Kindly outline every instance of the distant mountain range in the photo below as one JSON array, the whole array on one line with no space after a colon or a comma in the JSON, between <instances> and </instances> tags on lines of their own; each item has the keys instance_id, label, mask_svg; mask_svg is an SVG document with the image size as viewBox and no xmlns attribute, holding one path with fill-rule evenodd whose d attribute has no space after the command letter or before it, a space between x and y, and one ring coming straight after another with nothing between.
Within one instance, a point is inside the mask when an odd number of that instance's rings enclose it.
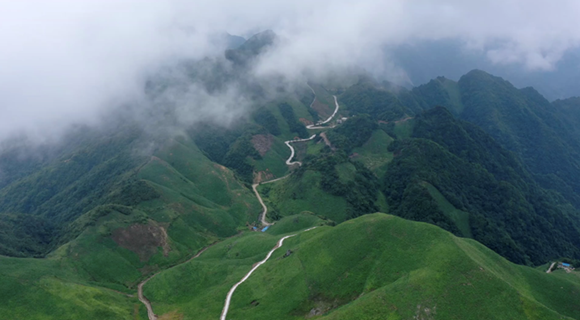
<instances>
[{"instance_id":1,"label":"distant mountain range","mask_svg":"<svg viewBox=\"0 0 580 320\"><path fill-rule=\"evenodd\" d=\"M580 96L580 89L578 85L580 81L580 49L569 49L555 65L553 70L528 70L522 63L495 64L487 57L485 52L473 49L467 49L465 43L459 40L439 40L437 41L419 41L386 49L388 53L387 59L404 70L414 85L425 83L434 78L442 76L457 81L461 76L474 69L480 69L509 80L516 86L521 88L531 86L535 88L550 101L576 96Z\"/></svg>"}]
</instances>

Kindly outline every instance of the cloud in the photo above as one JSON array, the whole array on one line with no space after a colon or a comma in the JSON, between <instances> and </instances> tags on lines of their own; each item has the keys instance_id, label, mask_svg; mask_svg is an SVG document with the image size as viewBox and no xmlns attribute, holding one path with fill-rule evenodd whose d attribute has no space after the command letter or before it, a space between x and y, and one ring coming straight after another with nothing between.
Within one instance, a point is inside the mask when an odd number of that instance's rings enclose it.
<instances>
[{"instance_id":1,"label":"cloud","mask_svg":"<svg viewBox=\"0 0 580 320\"><path fill-rule=\"evenodd\" d=\"M0 128L0 139L23 132L41 141L57 137L72 124L98 125L105 115L128 103L144 102L143 89L147 79L164 67L175 65L175 61L218 55L224 47L214 39L222 32L247 36L266 29L273 29L280 37L278 44L260 60L253 71L255 78L281 76L290 80L323 77L337 70L365 69L378 76L394 80L404 78L405 72L385 59L385 48L414 41L454 38L462 39L470 48L483 51L492 62L499 64L521 64L530 69L551 70L567 50L580 45L580 32L575 21L580 13L580 4L576 1L502 0L476 1L454 0L361 0L356 2L344 0L243 1L127 0L45 1L35 0L13 1L2 0L0 14ZM218 94L209 93L197 84L192 84L185 90L171 93L182 122L207 121L231 121L242 113L238 107L248 105L247 97L240 97L239 87L233 86Z\"/></svg>"}]
</instances>

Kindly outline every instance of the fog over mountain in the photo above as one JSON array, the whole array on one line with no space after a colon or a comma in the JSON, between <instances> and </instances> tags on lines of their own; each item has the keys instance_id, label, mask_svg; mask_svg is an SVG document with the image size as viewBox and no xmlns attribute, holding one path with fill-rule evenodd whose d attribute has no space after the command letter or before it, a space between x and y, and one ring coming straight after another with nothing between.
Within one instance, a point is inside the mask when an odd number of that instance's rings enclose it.
<instances>
[{"instance_id":1,"label":"fog over mountain","mask_svg":"<svg viewBox=\"0 0 580 320\"><path fill-rule=\"evenodd\" d=\"M450 0L442 1L364 0L356 2L340 0L304 1L240 1L221 0L192 2L179 0L157 1L31 1L2 1L0 13L0 70L0 139L24 134L36 141L49 141L57 138L72 125L84 124L97 126L108 113L122 107L141 115L148 102L143 90L146 82L162 70L179 70L181 61L223 56L227 44L223 36L225 32L247 38L260 31L271 29L279 36L278 40L248 71L256 80L278 78L289 83L326 76L333 73L362 68L379 78L407 84L412 80L406 68L410 65L396 58L395 48L425 41L453 40L462 49L477 53L488 66L514 66L530 72L556 73L562 57L580 44L580 31L576 23L580 8L579 2L565 0L551 1L496 0L481 2ZM232 121L252 102L239 96L237 84L214 94L196 85L176 93L170 100L181 107L183 123L190 124L199 120ZM422 52L427 55L438 53Z\"/></svg>"}]
</instances>

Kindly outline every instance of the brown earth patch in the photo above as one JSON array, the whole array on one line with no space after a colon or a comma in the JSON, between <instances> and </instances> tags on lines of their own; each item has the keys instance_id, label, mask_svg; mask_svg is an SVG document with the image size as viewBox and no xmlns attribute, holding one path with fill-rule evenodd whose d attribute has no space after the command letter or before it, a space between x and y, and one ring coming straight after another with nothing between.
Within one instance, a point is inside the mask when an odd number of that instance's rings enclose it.
<instances>
[{"instance_id":1,"label":"brown earth patch","mask_svg":"<svg viewBox=\"0 0 580 320\"><path fill-rule=\"evenodd\" d=\"M135 224L128 227L115 229L112 234L112 238L119 246L134 252L139 256L141 261L147 261L158 251L158 247L162 247L164 256L167 256L170 250L168 242L166 230L163 226L157 226L150 223L148 224Z\"/></svg>"},{"instance_id":2,"label":"brown earth patch","mask_svg":"<svg viewBox=\"0 0 580 320\"><path fill-rule=\"evenodd\" d=\"M395 121L395 123L402 123L407 121L413 119L413 118L407 115L407 116L402 119Z\"/></svg>"},{"instance_id":3,"label":"brown earth patch","mask_svg":"<svg viewBox=\"0 0 580 320\"><path fill-rule=\"evenodd\" d=\"M273 174L267 170L265 171L254 172L254 176L253 183L259 183L263 181L267 181L272 179L274 178L274 174Z\"/></svg>"},{"instance_id":4,"label":"brown earth patch","mask_svg":"<svg viewBox=\"0 0 580 320\"><path fill-rule=\"evenodd\" d=\"M325 144L331 148L333 148L326 134L326 132L322 132L321 134L320 132L320 137L323 139Z\"/></svg>"},{"instance_id":5,"label":"brown earth patch","mask_svg":"<svg viewBox=\"0 0 580 320\"><path fill-rule=\"evenodd\" d=\"M333 107L327 105L322 103L317 99L315 99L315 101L311 104L311 108L315 110L318 114L320 119L323 120L328 118L333 113L334 109Z\"/></svg>"},{"instance_id":6,"label":"brown earth patch","mask_svg":"<svg viewBox=\"0 0 580 320\"><path fill-rule=\"evenodd\" d=\"M254 135L251 140L252 143L254 147L259 153L263 157L270 149L274 139L272 135L268 134L269 135Z\"/></svg>"},{"instance_id":7,"label":"brown earth patch","mask_svg":"<svg viewBox=\"0 0 580 320\"><path fill-rule=\"evenodd\" d=\"M305 118L299 118L299 121L305 125L307 126L308 125L312 125L313 123L313 122Z\"/></svg>"},{"instance_id":8,"label":"brown earth patch","mask_svg":"<svg viewBox=\"0 0 580 320\"><path fill-rule=\"evenodd\" d=\"M150 274L159 270L159 269L158 265L147 265L142 268L139 269L139 270L143 276L144 275Z\"/></svg>"},{"instance_id":9,"label":"brown earth patch","mask_svg":"<svg viewBox=\"0 0 580 320\"><path fill-rule=\"evenodd\" d=\"M183 314L181 314L176 311L172 311L172 312L167 313L158 317L158 320L181 320L184 318Z\"/></svg>"},{"instance_id":10,"label":"brown earth patch","mask_svg":"<svg viewBox=\"0 0 580 320\"><path fill-rule=\"evenodd\" d=\"M215 163L213 164L214 166L215 167L225 172L229 171L228 170L227 168L221 165Z\"/></svg>"}]
</instances>

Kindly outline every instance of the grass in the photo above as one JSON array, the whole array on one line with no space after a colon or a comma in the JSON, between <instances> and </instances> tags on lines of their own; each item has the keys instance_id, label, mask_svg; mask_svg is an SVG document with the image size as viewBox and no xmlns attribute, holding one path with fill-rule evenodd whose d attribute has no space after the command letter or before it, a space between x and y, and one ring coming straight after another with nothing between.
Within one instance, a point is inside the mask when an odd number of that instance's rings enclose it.
<instances>
[{"instance_id":1,"label":"grass","mask_svg":"<svg viewBox=\"0 0 580 320\"><path fill-rule=\"evenodd\" d=\"M147 319L146 310L136 298L105 288L91 285L78 274L77 270L68 261L61 259L23 259L4 257L0 257L1 272L0 277L0 312L3 319L143 319Z\"/></svg>"},{"instance_id":2,"label":"grass","mask_svg":"<svg viewBox=\"0 0 580 320\"><path fill-rule=\"evenodd\" d=\"M580 282L577 276L570 274L547 274L543 271L513 264L471 239L458 238L439 228L425 223L413 222L385 214L372 214L353 219L334 227L323 226L287 239L282 247L241 286L233 296L228 319L301 319L312 313L320 313L320 319L555 319L580 318L580 306L576 303L580 291ZM154 310L160 314L173 312L183 315L184 319L213 319L219 317L227 290L250 269L252 264L262 259L284 233L248 233L211 248L198 259L187 264L162 273L145 287L145 293L153 302ZM287 250L293 251L289 257L283 257ZM286 219L280 226L290 224Z\"/></svg>"},{"instance_id":3,"label":"grass","mask_svg":"<svg viewBox=\"0 0 580 320\"><path fill-rule=\"evenodd\" d=\"M349 162L345 162L339 164L335 166L335 168L338 174L339 178L341 182L345 183L349 181L354 181L356 170L355 166L351 163Z\"/></svg>"},{"instance_id":4,"label":"grass","mask_svg":"<svg viewBox=\"0 0 580 320\"><path fill-rule=\"evenodd\" d=\"M443 87L448 94L451 102L452 102L450 106L456 114L460 114L463 110L464 106L461 99L461 93L457 82L445 78L442 82Z\"/></svg>"},{"instance_id":5,"label":"grass","mask_svg":"<svg viewBox=\"0 0 580 320\"><path fill-rule=\"evenodd\" d=\"M308 228L325 224L327 221L321 219L312 213L301 213L299 214L285 217L278 221L272 226L266 232L272 235L279 235L286 234L303 230Z\"/></svg>"},{"instance_id":6,"label":"grass","mask_svg":"<svg viewBox=\"0 0 580 320\"><path fill-rule=\"evenodd\" d=\"M394 132L397 138L400 139L410 138L413 131L413 127L414 121L413 119L408 119L410 120L398 122L396 123L394 128Z\"/></svg>"},{"instance_id":7,"label":"grass","mask_svg":"<svg viewBox=\"0 0 580 320\"><path fill-rule=\"evenodd\" d=\"M261 185L257 188L270 211L275 212L282 217L294 215L306 211L310 211L337 222L345 221L346 217L346 212L347 204L344 198L331 195L323 191L320 187L321 174L318 172L307 170L301 178L291 176L290 178L279 181L272 184Z\"/></svg>"},{"instance_id":8,"label":"grass","mask_svg":"<svg viewBox=\"0 0 580 320\"><path fill-rule=\"evenodd\" d=\"M426 188L429 193L437 203L439 207L447 217L451 219L462 233L464 237L473 238L469 221L469 213L458 209L453 206L435 187L427 182L422 182L421 185Z\"/></svg>"},{"instance_id":9,"label":"grass","mask_svg":"<svg viewBox=\"0 0 580 320\"><path fill-rule=\"evenodd\" d=\"M315 84L310 84L311 88L312 87L316 94L316 98L318 99L320 103L325 104L331 108L331 110L334 110L335 105L333 95L326 90L323 86Z\"/></svg>"},{"instance_id":10,"label":"grass","mask_svg":"<svg viewBox=\"0 0 580 320\"><path fill-rule=\"evenodd\" d=\"M309 141L308 144L307 154L312 155L318 155L326 145L325 144L323 141L316 142L312 141Z\"/></svg>"},{"instance_id":11,"label":"grass","mask_svg":"<svg viewBox=\"0 0 580 320\"><path fill-rule=\"evenodd\" d=\"M147 319L146 311L138 299L124 294L136 295L136 285L151 273L185 261L200 249L218 240L234 235L248 222L257 221L261 208L252 191L238 182L231 171L212 162L188 139L177 140L156 152L155 156L138 170L135 178L144 181L155 189L160 196L156 199L139 202L131 207L107 204L99 206L79 217L74 226L82 231L78 236L52 253L45 259L23 259L0 257L0 295L2 318L13 319ZM125 230L127 244L142 244L136 252L121 246L112 238L120 230ZM143 234L131 233L137 226L150 232ZM161 227L167 234L166 238L160 237ZM165 244L169 250L164 253Z\"/></svg>"},{"instance_id":12,"label":"grass","mask_svg":"<svg viewBox=\"0 0 580 320\"><path fill-rule=\"evenodd\" d=\"M362 146L354 149L353 152L359 155L355 159L361 162L378 176L381 177L385 174L387 165L393 158L393 154L387 150L388 145L395 139L392 138L382 130L375 130L367 142Z\"/></svg>"},{"instance_id":13,"label":"grass","mask_svg":"<svg viewBox=\"0 0 580 320\"><path fill-rule=\"evenodd\" d=\"M280 112L278 105L282 103L288 103L292 108L297 119L303 118L311 121L313 120L311 115L308 111L308 107L304 105L300 102L292 98L287 98L285 99L280 99L269 103L265 106L275 117L278 123L281 133L278 137L281 141L292 140L296 135L296 133L291 132L288 124Z\"/></svg>"},{"instance_id":14,"label":"grass","mask_svg":"<svg viewBox=\"0 0 580 320\"><path fill-rule=\"evenodd\" d=\"M288 167L285 163L286 159L290 156L290 149L286 146L282 140L276 137L273 142L270 150L263 156L261 160L252 160L251 162L255 167L255 172L267 172L273 174L275 178L281 177L287 174L288 170Z\"/></svg>"}]
</instances>

